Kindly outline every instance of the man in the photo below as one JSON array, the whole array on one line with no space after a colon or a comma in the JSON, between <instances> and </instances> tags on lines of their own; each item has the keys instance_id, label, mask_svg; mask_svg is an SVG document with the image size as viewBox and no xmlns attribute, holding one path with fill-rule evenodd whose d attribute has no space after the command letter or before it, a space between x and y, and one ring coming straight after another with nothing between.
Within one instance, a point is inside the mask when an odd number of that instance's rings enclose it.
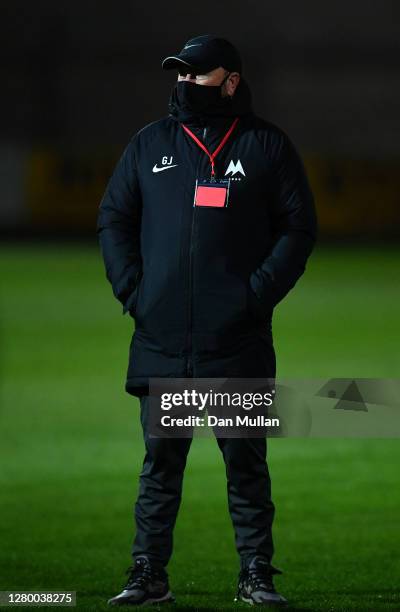
<instances>
[{"instance_id":1,"label":"man","mask_svg":"<svg viewBox=\"0 0 400 612\"><path fill-rule=\"evenodd\" d=\"M141 398L141 418L146 450L135 513L137 530L132 552L134 561L125 590L108 602L113 605L137 605L172 600L165 568L172 553L172 534L180 502L183 474L191 439L150 438L148 428L148 386L150 377L192 377L275 378L275 359L271 327L272 312L301 276L316 239L316 220L313 199L300 158L285 132L252 114L250 90L243 78L240 57L231 42L207 34L188 41L181 52L163 60L163 69L178 69L178 78L169 102L170 115L145 127L132 138L116 167L100 206L97 227L108 278L118 299L135 320L126 385L126 391ZM221 438L217 440L226 465L229 505L241 567L239 576L238 597L249 603L286 603L285 599L274 590L273 575L280 572L270 564L273 555L272 526L274 514L264 438Z\"/></svg>"}]
</instances>

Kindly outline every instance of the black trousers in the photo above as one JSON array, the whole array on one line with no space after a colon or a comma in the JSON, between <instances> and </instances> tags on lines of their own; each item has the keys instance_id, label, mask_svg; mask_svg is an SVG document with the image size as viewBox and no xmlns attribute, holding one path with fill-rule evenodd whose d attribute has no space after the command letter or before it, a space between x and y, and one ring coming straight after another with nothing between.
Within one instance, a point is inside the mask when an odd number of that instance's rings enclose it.
<instances>
[{"instance_id":1,"label":"black trousers","mask_svg":"<svg viewBox=\"0 0 400 612\"><path fill-rule=\"evenodd\" d=\"M141 407L141 419L146 451L140 479L139 493L135 506L136 533L132 550L133 558L144 553L154 562L166 566L172 554L173 531L181 500L183 478L187 457L192 440L188 438L153 438L148 435L149 396L143 396L140 401ZM243 561L254 554L265 556L270 563L274 552L272 534L272 526L275 509L271 497L271 483L266 458L266 438L217 438L217 442L222 453L226 468L228 500L230 513L235 533L236 548Z\"/></svg>"}]
</instances>

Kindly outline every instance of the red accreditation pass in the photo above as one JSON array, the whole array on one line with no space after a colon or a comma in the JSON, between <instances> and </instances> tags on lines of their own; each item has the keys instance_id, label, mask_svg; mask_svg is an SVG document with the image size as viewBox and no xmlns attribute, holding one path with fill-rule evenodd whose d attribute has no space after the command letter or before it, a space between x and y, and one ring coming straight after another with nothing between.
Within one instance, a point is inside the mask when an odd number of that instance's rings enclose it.
<instances>
[{"instance_id":1,"label":"red accreditation pass","mask_svg":"<svg viewBox=\"0 0 400 612\"><path fill-rule=\"evenodd\" d=\"M218 180L196 180L195 194L194 199L194 206L199 207L222 208L227 207L229 200L229 195L230 179L220 179Z\"/></svg>"}]
</instances>

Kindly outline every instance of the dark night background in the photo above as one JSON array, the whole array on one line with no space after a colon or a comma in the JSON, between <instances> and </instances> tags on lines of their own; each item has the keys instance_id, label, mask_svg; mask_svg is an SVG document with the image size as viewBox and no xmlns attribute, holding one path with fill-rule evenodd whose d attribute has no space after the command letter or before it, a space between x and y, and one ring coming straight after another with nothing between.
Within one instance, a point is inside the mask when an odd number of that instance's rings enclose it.
<instances>
[{"instance_id":1,"label":"dark night background","mask_svg":"<svg viewBox=\"0 0 400 612\"><path fill-rule=\"evenodd\" d=\"M398 188L394 175L400 170L398 136L400 129L400 68L399 3L373 0L329 3L310 0L303 2L290 1L201 3L133 2L20 2L3 5L0 22L1 54L4 87L0 102L2 178L2 226L11 230L64 230L91 233L98 201L117 158L132 135L142 126L166 114L167 100L176 75L160 70L161 58L180 49L188 38L210 31L229 38L239 47L244 59L244 73L252 88L255 110L263 117L280 125L289 135L303 156L317 199L323 236L355 235L374 238L397 234Z\"/></svg>"}]
</instances>

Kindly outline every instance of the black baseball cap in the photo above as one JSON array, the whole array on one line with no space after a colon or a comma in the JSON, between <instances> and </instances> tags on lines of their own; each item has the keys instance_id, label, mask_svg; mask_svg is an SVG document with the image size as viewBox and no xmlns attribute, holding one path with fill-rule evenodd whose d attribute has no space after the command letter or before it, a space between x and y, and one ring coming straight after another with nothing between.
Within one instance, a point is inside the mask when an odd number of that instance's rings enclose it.
<instances>
[{"instance_id":1,"label":"black baseball cap","mask_svg":"<svg viewBox=\"0 0 400 612\"><path fill-rule=\"evenodd\" d=\"M231 72L242 72L242 64L240 56L234 45L227 40L213 35L203 35L191 39L186 42L182 50L177 54L166 57L162 63L162 68L166 70L177 69L185 65L202 72L206 73L220 66Z\"/></svg>"}]
</instances>

